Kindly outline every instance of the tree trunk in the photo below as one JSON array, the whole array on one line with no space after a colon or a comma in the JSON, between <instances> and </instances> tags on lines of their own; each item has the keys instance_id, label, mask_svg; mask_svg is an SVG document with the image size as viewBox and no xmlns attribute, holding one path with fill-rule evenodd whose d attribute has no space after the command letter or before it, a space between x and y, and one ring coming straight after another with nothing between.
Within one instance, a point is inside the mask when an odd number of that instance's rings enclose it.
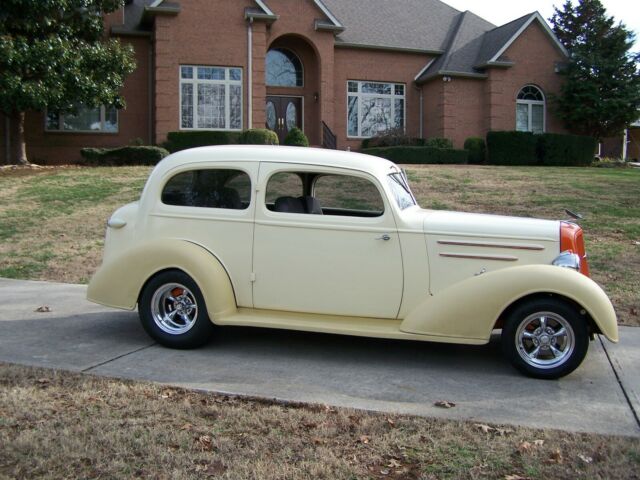
<instances>
[{"instance_id":1,"label":"tree trunk","mask_svg":"<svg viewBox=\"0 0 640 480\"><path fill-rule=\"evenodd\" d=\"M30 163L27 158L25 136L25 112L17 112L14 116L14 120L16 127L16 136L14 144L15 144L14 163L17 165L29 165Z\"/></svg>"}]
</instances>

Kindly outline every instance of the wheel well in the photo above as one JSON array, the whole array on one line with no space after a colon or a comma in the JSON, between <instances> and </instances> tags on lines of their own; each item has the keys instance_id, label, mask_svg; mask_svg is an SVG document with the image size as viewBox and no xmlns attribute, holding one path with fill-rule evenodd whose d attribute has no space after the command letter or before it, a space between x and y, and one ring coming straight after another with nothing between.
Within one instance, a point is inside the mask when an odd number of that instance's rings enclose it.
<instances>
[{"instance_id":1,"label":"wheel well","mask_svg":"<svg viewBox=\"0 0 640 480\"><path fill-rule=\"evenodd\" d=\"M581 314L586 320L589 328L589 332L593 334L602 333L590 314L580 304L573 300L560 294L548 292L538 292L520 298L509 305L499 316L494 325L493 329L502 329L505 320L511 313L515 309L522 304L532 300L548 298L552 297L565 302Z\"/></svg>"},{"instance_id":2,"label":"wheel well","mask_svg":"<svg viewBox=\"0 0 640 480\"><path fill-rule=\"evenodd\" d=\"M179 272L189 276L197 285L197 282L185 271L178 268L169 268L161 270L155 272L148 277L140 289L137 298L136 302L139 306L142 293L146 288L150 281L157 276L164 273L169 272ZM201 287L198 285L199 289Z\"/></svg>"}]
</instances>

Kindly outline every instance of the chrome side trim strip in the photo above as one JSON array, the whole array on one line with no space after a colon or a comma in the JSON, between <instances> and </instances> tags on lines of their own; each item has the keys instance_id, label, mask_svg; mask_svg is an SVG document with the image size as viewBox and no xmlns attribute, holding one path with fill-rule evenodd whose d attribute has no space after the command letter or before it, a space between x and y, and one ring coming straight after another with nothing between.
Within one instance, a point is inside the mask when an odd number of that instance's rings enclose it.
<instances>
[{"instance_id":1,"label":"chrome side trim strip","mask_svg":"<svg viewBox=\"0 0 640 480\"><path fill-rule=\"evenodd\" d=\"M465 253L450 253L440 253L439 255L443 257L463 258L468 259L496 260L497 261L506 261L510 262L518 260L518 257L505 255L485 255Z\"/></svg>"},{"instance_id":2,"label":"chrome side trim strip","mask_svg":"<svg viewBox=\"0 0 640 480\"><path fill-rule=\"evenodd\" d=\"M498 248L513 249L526 250L541 251L545 249L545 247L541 245L535 244L513 244L501 243L479 242L462 241L450 240L438 240L437 244L448 245L462 246L477 247Z\"/></svg>"}]
</instances>

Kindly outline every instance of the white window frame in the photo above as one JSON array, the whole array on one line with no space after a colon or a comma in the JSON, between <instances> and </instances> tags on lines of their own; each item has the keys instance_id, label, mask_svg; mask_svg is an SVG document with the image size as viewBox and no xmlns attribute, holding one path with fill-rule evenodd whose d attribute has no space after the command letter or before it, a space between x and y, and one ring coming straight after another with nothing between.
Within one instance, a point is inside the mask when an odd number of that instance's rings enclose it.
<instances>
[{"instance_id":1,"label":"white window frame","mask_svg":"<svg viewBox=\"0 0 640 480\"><path fill-rule=\"evenodd\" d=\"M178 117L179 130L184 131L242 131L244 123L244 98L243 83L244 73L242 67L234 66L199 65L187 64L182 64L178 66L179 86L179 94ZM225 85L225 125L231 125L231 115L230 86L240 86L240 128L208 128L198 127L197 90L198 84L221 85ZM193 127L182 127L182 84L192 84L192 89ZM197 67L206 68L220 68L225 70L225 80L197 79ZM182 79L182 67L191 67L193 74L191 79ZM230 80L230 69L239 69L241 73L240 80Z\"/></svg>"},{"instance_id":2,"label":"white window frame","mask_svg":"<svg viewBox=\"0 0 640 480\"><path fill-rule=\"evenodd\" d=\"M80 133L105 134L119 134L119 110L116 108L116 127L115 131L105 131L106 121L106 107L102 104L100 107L100 130L68 130L64 129L64 113L58 113L58 125L62 128L53 129L48 127L48 119L49 115L47 110L45 110L44 114L45 132L60 133L65 133L69 134Z\"/></svg>"},{"instance_id":3,"label":"white window frame","mask_svg":"<svg viewBox=\"0 0 640 480\"><path fill-rule=\"evenodd\" d=\"M541 88L534 84L528 84L521 87L518 91L516 96L516 129L518 132L517 115L517 105L527 105L528 120L527 129L523 131L533 133L533 105L541 105L543 108L542 133L546 133L546 96ZM534 100L525 100L517 98L520 94L521 91L528 87L532 87L539 91L543 99L542 101Z\"/></svg>"},{"instance_id":4,"label":"white window frame","mask_svg":"<svg viewBox=\"0 0 640 480\"><path fill-rule=\"evenodd\" d=\"M370 136L362 136L362 106L363 102L360 100L375 98L387 98L391 100L391 118L392 124L395 124L395 100L402 99L404 108L403 129L406 133L407 105L406 97L407 93L407 87L405 83L370 80L347 80L346 88L347 92L346 111L346 130L347 138L352 139L360 139L373 138ZM358 97L358 116L357 135L355 136L349 134L349 97ZM390 85L392 94L362 93L362 83L374 83ZM357 83L358 87L357 92L349 92L349 82ZM395 90L396 86L403 86L403 95L396 95Z\"/></svg>"}]
</instances>

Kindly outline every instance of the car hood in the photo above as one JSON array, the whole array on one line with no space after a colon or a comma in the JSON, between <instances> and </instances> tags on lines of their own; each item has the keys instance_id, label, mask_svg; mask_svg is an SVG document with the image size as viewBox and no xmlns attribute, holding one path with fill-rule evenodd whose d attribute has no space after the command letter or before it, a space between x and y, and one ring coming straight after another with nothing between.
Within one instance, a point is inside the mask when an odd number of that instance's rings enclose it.
<instances>
[{"instance_id":1,"label":"car hood","mask_svg":"<svg viewBox=\"0 0 640 480\"><path fill-rule=\"evenodd\" d=\"M469 213L446 211L426 210L422 209L417 212L422 218L422 227L425 234L440 236L444 235L511 239L522 239L544 241L559 241L560 222L540 219Z\"/></svg>"}]
</instances>

